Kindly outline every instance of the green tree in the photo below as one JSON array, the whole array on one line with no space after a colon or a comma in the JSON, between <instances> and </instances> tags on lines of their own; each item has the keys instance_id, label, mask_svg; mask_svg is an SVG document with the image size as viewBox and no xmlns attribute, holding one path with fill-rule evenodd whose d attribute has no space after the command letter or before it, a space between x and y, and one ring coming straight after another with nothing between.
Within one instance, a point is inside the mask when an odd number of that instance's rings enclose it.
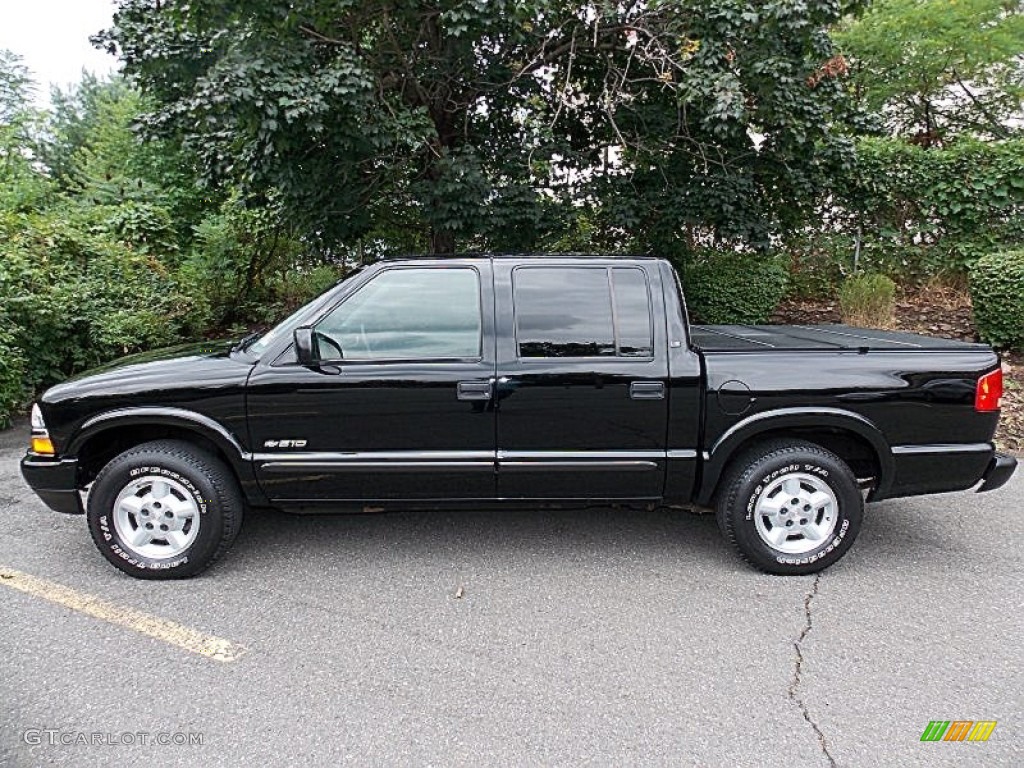
<instances>
[{"instance_id":1,"label":"green tree","mask_svg":"<svg viewBox=\"0 0 1024 768\"><path fill-rule=\"evenodd\" d=\"M41 197L48 193L47 185L33 167L37 149L37 139L41 117L31 104L35 87L28 70L17 55L0 48L0 212L9 210L14 211L29 208Z\"/></svg>"},{"instance_id":2,"label":"green tree","mask_svg":"<svg viewBox=\"0 0 1024 768\"><path fill-rule=\"evenodd\" d=\"M878 113L887 127L927 145L947 134L968 130L1001 137L1010 133L1006 118L1020 114L1024 92L1024 5L1014 0L876 0L860 18L848 20L834 35L838 46L851 60L853 90L866 109Z\"/></svg>"},{"instance_id":3,"label":"green tree","mask_svg":"<svg viewBox=\"0 0 1024 768\"><path fill-rule=\"evenodd\" d=\"M412 225L433 252L451 252L460 243L529 247L566 222L558 207L590 205L603 232L624 244L671 241L688 226L703 236L764 243L771 227L789 225L810 192L821 187L844 154L839 78L845 65L833 52L826 29L860 3L831 0L584 2L561 0L444 0L430 3L411 0L120 0L113 27L96 39L118 55L155 105L145 123L156 135L179 137L200 157L207 180L234 184L256 204L278 193L288 218L331 247ZM687 203L680 209L671 201L685 190ZM756 151L751 134L766 137ZM764 208L770 212L765 225L756 214Z\"/></svg>"},{"instance_id":4,"label":"green tree","mask_svg":"<svg viewBox=\"0 0 1024 768\"><path fill-rule=\"evenodd\" d=\"M27 107L34 89L34 85L28 70L22 62L22 58L7 49L0 49L0 125L11 125L23 114Z\"/></svg>"},{"instance_id":5,"label":"green tree","mask_svg":"<svg viewBox=\"0 0 1024 768\"><path fill-rule=\"evenodd\" d=\"M41 158L60 189L67 192L74 183L73 158L95 132L100 103L115 97L113 92L127 92L130 86L119 76L106 80L84 70L79 83L65 89L55 86L51 87L50 98L51 105L46 140L41 148Z\"/></svg>"},{"instance_id":6,"label":"green tree","mask_svg":"<svg viewBox=\"0 0 1024 768\"><path fill-rule=\"evenodd\" d=\"M143 247L160 249L164 255L188 249L195 227L204 215L215 210L227 196L226 191L207 188L198 177L195 157L173 140L148 138L140 135L138 122L141 115L152 109L152 103L120 75L101 80L84 72L82 82L65 91L54 89L51 94L53 109L47 123L46 137L40 146L40 157L60 191L84 204L110 207L117 234Z\"/></svg>"}]
</instances>

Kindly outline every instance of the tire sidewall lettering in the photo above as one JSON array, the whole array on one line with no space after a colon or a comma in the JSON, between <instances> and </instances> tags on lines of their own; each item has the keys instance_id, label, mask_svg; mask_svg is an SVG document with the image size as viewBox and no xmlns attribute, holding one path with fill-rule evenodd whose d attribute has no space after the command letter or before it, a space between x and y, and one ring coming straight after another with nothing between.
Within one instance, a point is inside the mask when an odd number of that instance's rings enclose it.
<instances>
[{"instance_id":1,"label":"tire sidewall lettering","mask_svg":"<svg viewBox=\"0 0 1024 768\"><path fill-rule=\"evenodd\" d=\"M849 529L849 520L844 517L838 530L831 535L828 540L826 545L809 555L797 558L780 555L776 555L776 562L785 565L808 565L826 557L836 550L842 543Z\"/></svg>"}]
</instances>

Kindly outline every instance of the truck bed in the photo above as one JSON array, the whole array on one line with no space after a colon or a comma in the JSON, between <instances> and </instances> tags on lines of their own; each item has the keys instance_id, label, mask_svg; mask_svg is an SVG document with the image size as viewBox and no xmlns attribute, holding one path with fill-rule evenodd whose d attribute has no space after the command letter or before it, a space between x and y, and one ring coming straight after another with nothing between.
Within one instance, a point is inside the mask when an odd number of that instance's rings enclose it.
<instances>
[{"instance_id":1,"label":"truck bed","mask_svg":"<svg viewBox=\"0 0 1024 768\"><path fill-rule=\"evenodd\" d=\"M704 352L750 352L767 349L804 350L908 351L919 350L987 350L986 345L902 332L866 329L836 324L821 325L695 325L691 327L691 341L694 347Z\"/></svg>"}]
</instances>

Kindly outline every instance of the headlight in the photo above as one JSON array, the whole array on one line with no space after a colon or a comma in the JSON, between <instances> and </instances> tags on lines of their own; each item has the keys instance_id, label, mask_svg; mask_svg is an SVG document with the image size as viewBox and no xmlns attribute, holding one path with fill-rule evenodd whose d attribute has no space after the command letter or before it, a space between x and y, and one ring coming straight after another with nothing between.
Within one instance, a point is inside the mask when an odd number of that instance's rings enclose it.
<instances>
[{"instance_id":1,"label":"headlight","mask_svg":"<svg viewBox=\"0 0 1024 768\"><path fill-rule=\"evenodd\" d=\"M39 431L46 432L46 426L40 409L38 404L33 404L31 411L31 427L33 431Z\"/></svg>"},{"instance_id":2,"label":"headlight","mask_svg":"<svg viewBox=\"0 0 1024 768\"><path fill-rule=\"evenodd\" d=\"M47 456L54 456L56 452L50 438L40 409L37 404L33 404L31 412L31 452L35 454Z\"/></svg>"}]
</instances>

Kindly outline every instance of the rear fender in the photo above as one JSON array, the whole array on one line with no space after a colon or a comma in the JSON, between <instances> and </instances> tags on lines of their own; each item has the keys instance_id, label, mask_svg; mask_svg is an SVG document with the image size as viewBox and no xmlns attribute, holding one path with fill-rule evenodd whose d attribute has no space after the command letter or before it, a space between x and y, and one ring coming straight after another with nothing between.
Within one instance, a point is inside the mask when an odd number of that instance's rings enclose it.
<instances>
[{"instance_id":1,"label":"rear fender","mask_svg":"<svg viewBox=\"0 0 1024 768\"><path fill-rule=\"evenodd\" d=\"M874 450L880 472L869 500L877 500L885 497L894 476L894 463L891 449L881 432L873 422L858 414L840 409L820 408L785 408L752 415L735 424L716 441L705 456L700 487L695 500L700 506L710 504L722 475L729 462L748 444L760 435L770 433L784 433L788 429L834 429L852 433L864 439Z\"/></svg>"}]
</instances>

